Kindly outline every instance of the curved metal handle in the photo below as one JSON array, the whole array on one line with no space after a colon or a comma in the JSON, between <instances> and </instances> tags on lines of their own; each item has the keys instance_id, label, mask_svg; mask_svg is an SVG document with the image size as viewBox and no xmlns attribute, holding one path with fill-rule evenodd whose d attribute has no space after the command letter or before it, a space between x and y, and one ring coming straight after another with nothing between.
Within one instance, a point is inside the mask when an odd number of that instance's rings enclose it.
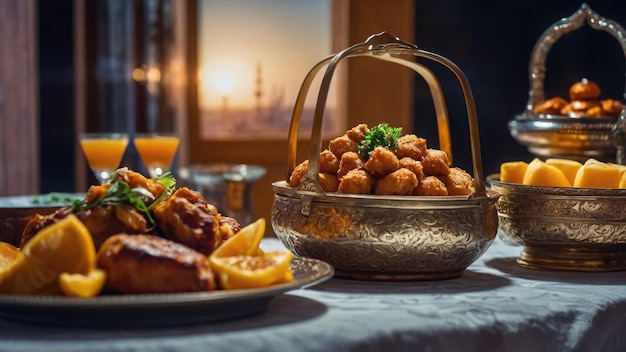
<instances>
[{"instance_id":1,"label":"curved metal handle","mask_svg":"<svg viewBox=\"0 0 626 352\"><path fill-rule=\"evenodd\" d=\"M467 78L457 65L445 58L436 54L421 50L413 44L401 40L386 32L382 32L371 36L364 42L352 46L332 56L327 57L314 66L307 75L299 92L292 117L289 134L288 166L287 178L295 167L296 150L299 121L309 87L315 76L323 66L328 65L321 83L315 109L309 157L309 167L305 178L298 188L298 192L305 196L311 197L316 193L324 193L317 179L317 175L319 171L319 156L322 146L322 133L323 115L333 74L339 62L347 57L366 56L403 65L412 69L426 80L433 96L439 129L440 147L452 157L448 118L440 83L431 71L423 66L402 56L422 57L440 63L452 71L459 81L465 98L468 117L474 172L474 178L476 183L474 195L484 197L486 193L482 167L477 117L473 96Z\"/></svg>"},{"instance_id":2,"label":"curved metal handle","mask_svg":"<svg viewBox=\"0 0 626 352\"><path fill-rule=\"evenodd\" d=\"M579 9L573 14L554 23L544 31L533 48L529 65L529 74L530 84L529 97L526 109L526 113L531 113L535 105L539 104L545 100L544 82L546 69L546 58L554 43L564 35L580 28L586 23L593 29L604 31L610 34L617 39L624 53L626 60L626 33L621 25L614 21L603 17L595 12L584 2ZM626 100L626 79L625 81L624 97Z\"/></svg>"}]
</instances>

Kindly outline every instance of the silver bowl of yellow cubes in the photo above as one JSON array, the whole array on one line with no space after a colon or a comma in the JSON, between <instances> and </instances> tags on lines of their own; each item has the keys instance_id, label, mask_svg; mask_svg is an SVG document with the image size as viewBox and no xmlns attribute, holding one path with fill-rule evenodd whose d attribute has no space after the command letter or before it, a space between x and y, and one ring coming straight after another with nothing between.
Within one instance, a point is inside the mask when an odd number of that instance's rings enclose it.
<instances>
[{"instance_id":1,"label":"silver bowl of yellow cubes","mask_svg":"<svg viewBox=\"0 0 626 352\"><path fill-rule=\"evenodd\" d=\"M278 238L292 251L299 255L319 259L331 264L335 269L336 276L364 280L422 280L447 279L461 276L465 269L482 255L495 239L497 226L495 199L487 196L482 170L476 112L470 87L464 74L452 61L433 53L425 51L384 31L321 61L310 70L303 83L293 112L289 136L286 179L272 184L275 194L271 217L273 228ZM416 72L426 80L431 90L437 114L440 144L445 152L449 135L447 111L439 82L432 72L416 60L432 60L451 70L459 79L464 95L470 129L475 187L470 195L436 196L346 194L325 191L319 183L319 160L322 149L322 122L331 79L337 65L344 59L363 56L399 64ZM297 187L291 187L287 181L296 166L296 154L300 116L309 87L318 71L323 67L327 67L319 90L311 135L308 170L304 179Z\"/></svg>"},{"instance_id":2,"label":"silver bowl of yellow cubes","mask_svg":"<svg viewBox=\"0 0 626 352\"><path fill-rule=\"evenodd\" d=\"M552 172L537 169L555 167L535 159L528 168L523 179L519 176L505 174L507 168L501 168L501 174L489 175L488 180L490 190L498 199L496 203L499 218L498 237L508 244L522 246L521 254L517 261L521 266L534 269L596 272L626 270L626 179L625 172L626 166L606 163L590 159L579 167L575 174L566 176L562 182L572 185L550 186L542 185L542 179L550 178L549 182L562 177ZM534 177L528 173L540 175Z\"/></svg>"}]
</instances>

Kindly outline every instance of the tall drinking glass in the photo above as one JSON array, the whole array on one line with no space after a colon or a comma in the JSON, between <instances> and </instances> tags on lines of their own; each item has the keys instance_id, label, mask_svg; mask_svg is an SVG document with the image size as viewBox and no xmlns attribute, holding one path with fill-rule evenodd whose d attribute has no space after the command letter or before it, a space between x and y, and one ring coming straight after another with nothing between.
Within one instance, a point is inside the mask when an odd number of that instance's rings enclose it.
<instances>
[{"instance_id":1,"label":"tall drinking glass","mask_svg":"<svg viewBox=\"0 0 626 352\"><path fill-rule=\"evenodd\" d=\"M134 144L139 154L151 177L157 177L168 171L169 171L172 162L177 151L180 140L178 136L166 134L137 134L134 139Z\"/></svg>"},{"instance_id":2,"label":"tall drinking glass","mask_svg":"<svg viewBox=\"0 0 626 352\"><path fill-rule=\"evenodd\" d=\"M79 141L83 152L92 171L100 184L104 183L110 176L120 165L123 156L127 147L129 139L128 134L124 133L82 133L79 137Z\"/></svg>"}]
</instances>

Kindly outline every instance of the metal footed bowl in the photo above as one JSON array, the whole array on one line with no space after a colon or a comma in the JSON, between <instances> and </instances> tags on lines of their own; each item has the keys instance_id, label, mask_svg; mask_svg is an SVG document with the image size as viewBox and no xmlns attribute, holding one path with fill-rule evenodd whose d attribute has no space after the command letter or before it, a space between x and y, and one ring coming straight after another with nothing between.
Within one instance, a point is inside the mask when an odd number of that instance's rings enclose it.
<instances>
[{"instance_id":1,"label":"metal footed bowl","mask_svg":"<svg viewBox=\"0 0 626 352\"><path fill-rule=\"evenodd\" d=\"M495 174L488 177L491 192L498 198L496 204L498 215L498 237L508 244L524 246L518 261L521 266L534 269L599 272L626 270L626 189L600 189L530 186L499 181L499 175Z\"/></svg>"},{"instance_id":2,"label":"metal footed bowl","mask_svg":"<svg viewBox=\"0 0 626 352\"><path fill-rule=\"evenodd\" d=\"M308 170L302 183L296 188L292 188L284 180L272 183L275 194L271 216L272 226L278 238L292 251L299 255L323 260L335 267L335 276L366 280L424 280L447 279L461 276L464 270L484 253L496 237L497 225L495 200L487 196L482 170L475 108L469 84L462 71L450 61L435 54L423 51L384 32L370 38L320 62L307 75L298 96L290 127L286 180L295 168L299 120L308 89L317 72L324 66L328 67L321 84L314 117ZM466 99L467 114L470 127L475 186L473 194L466 196L433 197L354 195L324 192L318 180L323 112L332 75L340 60L355 56L364 56L400 64L412 69L426 80L433 95L442 149L451 157L447 113L439 82L427 68L416 62L416 57L429 59L440 63L454 72L459 79Z\"/></svg>"},{"instance_id":3,"label":"metal footed bowl","mask_svg":"<svg viewBox=\"0 0 626 352\"><path fill-rule=\"evenodd\" d=\"M529 80L530 86L528 100L524 111L509 122L508 127L513 138L522 145L526 146L531 153L541 157L558 157L578 160L583 162L591 157L608 161L626 162L626 105L621 111L618 117L572 117L560 115L539 114L535 113L535 107L545 101L544 81L546 74L546 59L553 45L563 36L579 29L586 25L595 30L605 32L616 38L626 58L626 32L620 24L599 15L585 3L571 16L559 20L547 28L535 44L531 56L529 66ZM626 100L626 91L623 96Z\"/></svg>"}]
</instances>

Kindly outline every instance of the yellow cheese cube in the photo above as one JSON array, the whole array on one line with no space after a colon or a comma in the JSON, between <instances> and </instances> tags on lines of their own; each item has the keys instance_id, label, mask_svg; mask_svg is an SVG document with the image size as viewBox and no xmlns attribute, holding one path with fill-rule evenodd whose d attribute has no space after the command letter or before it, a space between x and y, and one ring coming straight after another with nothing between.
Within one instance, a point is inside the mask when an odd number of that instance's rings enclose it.
<instances>
[{"instance_id":1,"label":"yellow cheese cube","mask_svg":"<svg viewBox=\"0 0 626 352\"><path fill-rule=\"evenodd\" d=\"M620 181L618 169L608 164L600 162L593 162L591 163L585 163L579 170L575 178L573 186L583 188L618 188Z\"/></svg>"},{"instance_id":2,"label":"yellow cheese cube","mask_svg":"<svg viewBox=\"0 0 626 352\"><path fill-rule=\"evenodd\" d=\"M568 180L564 173L558 168L552 165L547 164L537 158L529 163L523 179L523 184L527 185L557 187L571 187L572 185Z\"/></svg>"},{"instance_id":3,"label":"yellow cheese cube","mask_svg":"<svg viewBox=\"0 0 626 352\"><path fill-rule=\"evenodd\" d=\"M500 167L500 181L504 182L517 183L521 184L528 165L529 164L523 161L512 161L502 163Z\"/></svg>"},{"instance_id":4,"label":"yellow cheese cube","mask_svg":"<svg viewBox=\"0 0 626 352\"><path fill-rule=\"evenodd\" d=\"M552 165L560 169L564 173L570 184L574 184L574 180L579 168L583 165L579 162L574 160L555 158L550 158L545 160L546 164Z\"/></svg>"}]
</instances>

